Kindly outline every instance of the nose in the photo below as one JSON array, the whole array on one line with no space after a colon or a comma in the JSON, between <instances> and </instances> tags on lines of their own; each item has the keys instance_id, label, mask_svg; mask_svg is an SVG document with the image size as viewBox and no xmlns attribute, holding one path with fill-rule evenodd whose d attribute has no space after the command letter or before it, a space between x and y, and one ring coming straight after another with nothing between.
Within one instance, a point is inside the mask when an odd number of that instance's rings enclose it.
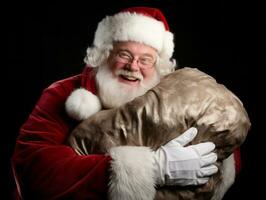
<instances>
[{"instance_id":1,"label":"nose","mask_svg":"<svg viewBox=\"0 0 266 200\"><path fill-rule=\"evenodd\" d=\"M137 59L133 59L129 64L128 62L128 68L133 71L138 71L139 69L138 60Z\"/></svg>"}]
</instances>

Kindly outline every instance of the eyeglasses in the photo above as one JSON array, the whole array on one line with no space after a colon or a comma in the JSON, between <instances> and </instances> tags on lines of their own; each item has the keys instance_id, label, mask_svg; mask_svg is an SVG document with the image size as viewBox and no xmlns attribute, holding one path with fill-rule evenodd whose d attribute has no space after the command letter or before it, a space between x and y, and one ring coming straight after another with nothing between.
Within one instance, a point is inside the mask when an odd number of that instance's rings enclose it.
<instances>
[{"instance_id":1,"label":"eyeglasses","mask_svg":"<svg viewBox=\"0 0 266 200\"><path fill-rule=\"evenodd\" d=\"M125 50L119 50L121 51L115 52L115 57L116 61L125 64L132 64L135 59L138 65L141 69L148 69L153 67L156 61L152 57L148 56L141 56L143 57L136 58L129 52Z\"/></svg>"}]
</instances>

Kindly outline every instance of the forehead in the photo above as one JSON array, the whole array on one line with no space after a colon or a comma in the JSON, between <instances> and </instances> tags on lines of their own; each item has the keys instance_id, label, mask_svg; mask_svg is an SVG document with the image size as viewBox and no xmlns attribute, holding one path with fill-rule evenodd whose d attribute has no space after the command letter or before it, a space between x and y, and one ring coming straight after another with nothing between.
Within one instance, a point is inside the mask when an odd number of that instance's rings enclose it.
<instances>
[{"instance_id":1,"label":"forehead","mask_svg":"<svg viewBox=\"0 0 266 200\"><path fill-rule=\"evenodd\" d=\"M145 54L149 54L153 56L155 56L157 52L153 47L137 42L129 41L125 42L115 42L113 48L114 46L114 50L127 50L134 54L140 54L138 55Z\"/></svg>"}]
</instances>

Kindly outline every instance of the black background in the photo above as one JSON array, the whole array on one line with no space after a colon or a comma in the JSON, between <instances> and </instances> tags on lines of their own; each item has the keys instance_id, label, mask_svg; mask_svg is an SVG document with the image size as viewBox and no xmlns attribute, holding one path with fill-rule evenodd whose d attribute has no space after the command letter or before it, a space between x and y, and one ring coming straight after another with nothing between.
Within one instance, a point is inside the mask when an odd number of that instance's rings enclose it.
<instances>
[{"instance_id":1,"label":"black background","mask_svg":"<svg viewBox=\"0 0 266 200\"><path fill-rule=\"evenodd\" d=\"M234 199L244 197L260 198L264 191L262 186L266 179L263 164L265 157L264 139L265 132L262 126L264 117L263 106L265 91L262 87L265 83L265 77L262 72L265 67L265 47L263 30L266 26L263 16L264 8L255 2L217 1L145 1L113 0L108 3L104 1L93 2L89 0L86 4L77 6L68 4L66 9L65 4L49 5L23 5L23 10L18 4L15 9L11 4L9 13L6 17L8 50L8 65L2 68L4 72L1 79L5 82L2 87L3 108L4 112L2 124L1 154L4 153L1 171L1 195L5 199L11 199L14 186L10 165L10 161L20 126L24 123L33 108L43 89L55 81L79 73L84 67L83 59L87 48L92 43L94 32L99 21L107 15L116 13L123 8L131 6L151 6L160 8L164 13L170 26L171 31L175 33L175 57L181 67L186 66L195 67L211 75L233 92L241 99L248 113L252 123L252 127L246 140L242 147L242 171L224 199Z\"/></svg>"}]
</instances>

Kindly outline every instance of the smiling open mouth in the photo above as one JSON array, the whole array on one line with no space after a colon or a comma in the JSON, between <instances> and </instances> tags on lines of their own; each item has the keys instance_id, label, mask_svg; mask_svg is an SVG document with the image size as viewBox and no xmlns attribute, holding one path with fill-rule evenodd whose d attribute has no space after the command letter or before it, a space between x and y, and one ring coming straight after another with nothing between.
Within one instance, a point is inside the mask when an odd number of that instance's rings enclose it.
<instances>
[{"instance_id":1,"label":"smiling open mouth","mask_svg":"<svg viewBox=\"0 0 266 200\"><path fill-rule=\"evenodd\" d=\"M125 80L135 82L141 80L138 78L133 76L121 75L119 76Z\"/></svg>"}]
</instances>

